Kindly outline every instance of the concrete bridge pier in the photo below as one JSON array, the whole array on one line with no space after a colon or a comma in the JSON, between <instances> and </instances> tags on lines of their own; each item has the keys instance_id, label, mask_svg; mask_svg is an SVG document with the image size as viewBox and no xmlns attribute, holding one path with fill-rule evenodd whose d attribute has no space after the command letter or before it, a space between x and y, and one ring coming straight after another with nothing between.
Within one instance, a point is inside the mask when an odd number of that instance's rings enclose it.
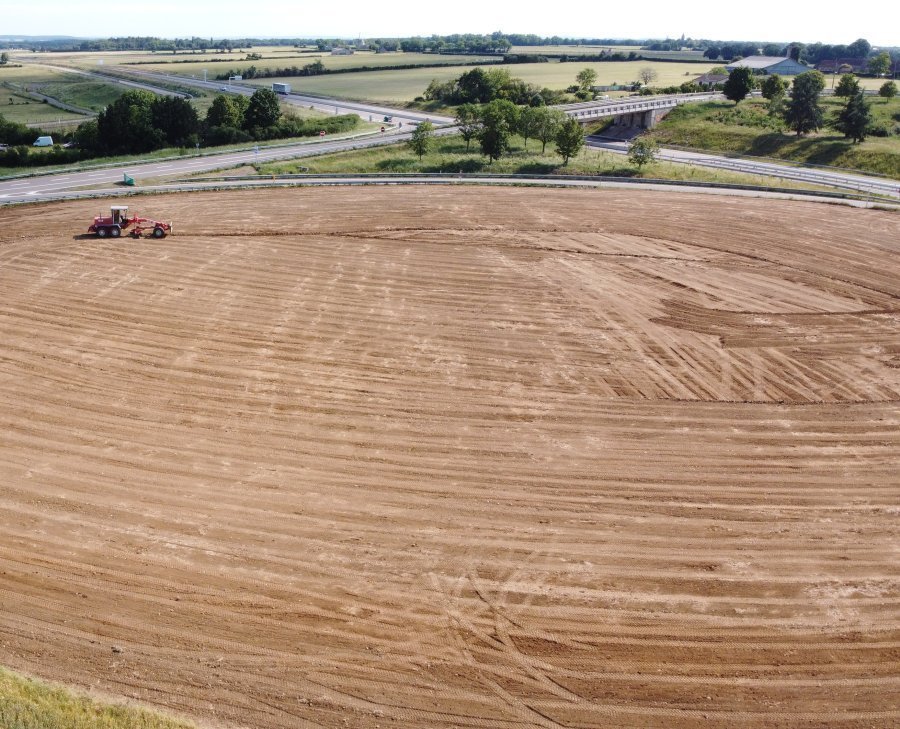
<instances>
[{"instance_id":1,"label":"concrete bridge pier","mask_svg":"<svg viewBox=\"0 0 900 729\"><path fill-rule=\"evenodd\" d=\"M652 129L672 108L659 108L640 112L625 114L615 117L614 122L615 126L643 129Z\"/></svg>"}]
</instances>

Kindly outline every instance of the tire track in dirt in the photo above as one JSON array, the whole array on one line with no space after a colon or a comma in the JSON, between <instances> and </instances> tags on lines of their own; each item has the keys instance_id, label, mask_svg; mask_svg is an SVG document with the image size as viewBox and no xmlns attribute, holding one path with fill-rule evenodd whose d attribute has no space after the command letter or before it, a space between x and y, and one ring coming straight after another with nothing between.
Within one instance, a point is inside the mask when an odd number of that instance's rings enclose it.
<instances>
[{"instance_id":1,"label":"tire track in dirt","mask_svg":"<svg viewBox=\"0 0 900 729\"><path fill-rule=\"evenodd\" d=\"M893 214L799 203L610 191L430 189L303 189L153 197L141 210L178 222L179 235L156 241L74 239L97 204L75 203L0 210L0 223L18 232L0 250L0 664L151 703L229 726L402 726L889 727L900 721L900 545L897 533L900 436L900 224Z\"/></svg>"}]
</instances>

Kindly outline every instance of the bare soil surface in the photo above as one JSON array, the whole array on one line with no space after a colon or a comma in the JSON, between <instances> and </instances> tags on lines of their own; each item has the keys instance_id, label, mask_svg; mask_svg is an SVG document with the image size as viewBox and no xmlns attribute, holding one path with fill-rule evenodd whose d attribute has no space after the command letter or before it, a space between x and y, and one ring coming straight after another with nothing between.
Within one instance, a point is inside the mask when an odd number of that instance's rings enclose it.
<instances>
[{"instance_id":1,"label":"bare soil surface","mask_svg":"<svg viewBox=\"0 0 900 729\"><path fill-rule=\"evenodd\" d=\"M78 237L108 200L0 209L0 664L51 679L143 701L225 727L792 727L897 727L900 710L900 216L812 203L630 191L404 187L235 191L128 199L133 211L175 222L176 235L160 241Z\"/></svg>"}]
</instances>

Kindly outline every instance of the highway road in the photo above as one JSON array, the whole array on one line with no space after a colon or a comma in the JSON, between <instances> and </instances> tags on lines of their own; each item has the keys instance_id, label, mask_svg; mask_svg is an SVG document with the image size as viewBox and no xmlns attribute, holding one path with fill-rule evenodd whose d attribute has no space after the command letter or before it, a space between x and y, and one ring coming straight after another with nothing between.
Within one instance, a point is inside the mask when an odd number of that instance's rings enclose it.
<instances>
[{"instance_id":1,"label":"highway road","mask_svg":"<svg viewBox=\"0 0 900 729\"><path fill-rule=\"evenodd\" d=\"M98 80L107 83L113 83L131 88L149 91L158 95L173 96L187 98L187 94L166 89L137 80L132 81L108 74L87 71L68 66L64 66L33 61L24 56L16 57L16 61L53 70L57 72L78 75Z\"/></svg>"},{"instance_id":2,"label":"highway road","mask_svg":"<svg viewBox=\"0 0 900 729\"><path fill-rule=\"evenodd\" d=\"M66 192L87 189L101 189L122 181L124 172L138 181L177 177L268 161L299 158L353 149L393 144L408 139L411 133L392 129L391 133L378 134L331 140L320 140L215 153L147 162L135 162L75 172L68 172L23 178L0 179L0 204L58 198ZM795 167L674 150L662 150L660 156L671 161L725 169L786 179L802 180L808 183L851 190L867 194L880 194L900 199L900 183L886 178L874 178L829 171ZM614 142L589 138L589 146L621 154L627 153L627 142ZM439 134L453 133L453 128L439 130Z\"/></svg>"},{"instance_id":3,"label":"highway road","mask_svg":"<svg viewBox=\"0 0 900 729\"><path fill-rule=\"evenodd\" d=\"M690 151L660 148L658 159L672 162L714 168L804 182L809 184L848 190L864 194L884 195L895 198L900 198L900 182L887 178L865 176L833 170L793 166L772 162L752 160L744 158L735 158ZM625 141L617 141L594 137L588 137L586 141L590 147L624 155L628 153L629 143Z\"/></svg>"},{"instance_id":4,"label":"highway road","mask_svg":"<svg viewBox=\"0 0 900 729\"><path fill-rule=\"evenodd\" d=\"M372 136L261 147L143 163L137 162L89 170L20 179L0 180L0 203L36 200L68 190L109 185L122 180L124 172L138 180L182 176L260 162L296 158L363 147L379 146L407 140L415 124L428 119L437 125L446 125L439 134L453 133L452 118L358 102L290 94L283 97L288 103L333 114L356 114L365 120L380 122L384 116L392 116L392 124L386 125L386 133ZM661 149L659 157L667 161L774 177L858 192L900 198L900 183L894 180L819 169L670 149ZM164 93L173 93L154 87L154 83L173 83L216 91L225 86L232 92L250 96L257 88L250 85L201 80L150 72L128 71L143 80L123 83ZM592 147L620 154L627 154L628 142L589 137L588 144ZM47 66L67 71L109 80L108 76L63 67ZM567 110L584 109L588 104L568 105Z\"/></svg>"},{"instance_id":5,"label":"highway road","mask_svg":"<svg viewBox=\"0 0 900 729\"><path fill-rule=\"evenodd\" d=\"M391 123L399 128L428 120L437 125L452 124L454 120L450 117L405 109L398 109L375 104L319 97L295 93L280 96L285 102L299 107L310 108L329 114L358 114L364 121L381 122L385 116L392 117ZM206 81L174 75L128 69L129 74L146 80L192 87L209 91L234 93L249 96L262 87L238 82L214 81Z\"/></svg>"},{"instance_id":6,"label":"highway road","mask_svg":"<svg viewBox=\"0 0 900 729\"><path fill-rule=\"evenodd\" d=\"M59 193L86 188L99 188L123 181L123 173L131 176L140 184L142 180L184 176L243 165L276 160L299 158L352 149L392 144L408 139L411 133L393 130L391 134L385 133L322 141L318 139L307 142L246 149L146 162L133 162L76 172L67 172L23 178L0 179L0 203L32 201L53 198Z\"/></svg>"}]
</instances>

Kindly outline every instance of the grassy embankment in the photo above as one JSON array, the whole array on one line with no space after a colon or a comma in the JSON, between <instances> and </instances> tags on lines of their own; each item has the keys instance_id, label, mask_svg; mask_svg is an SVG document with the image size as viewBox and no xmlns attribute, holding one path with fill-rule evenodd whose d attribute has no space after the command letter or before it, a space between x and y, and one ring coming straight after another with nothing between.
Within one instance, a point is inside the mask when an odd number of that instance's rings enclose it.
<instances>
[{"instance_id":1,"label":"grassy embankment","mask_svg":"<svg viewBox=\"0 0 900 729\"><path fill-rule=\"evenodd\" d=\"M76 124L85 119L83 115L60 109L28 95L28 91L32 90L57 98L55 93L51 93L43 89L49 86L57 90L70 84L82 83L86 80L83 76L79 76L32 65L10 67L0 67L0 114L9 121L20 123L43 123L61 121L70 121ZM59 99L82 108L90 108L79 100L69 99Z\"/></svg>"},{"instance_id":2,"label":"grassy embankment","mask_svg":"<svg viewBox=\"0 0 900 729\"><path fill-rule=\"evenodd\" d=\"M869 136L862 144L854 144L832 129L824 129L817 133L799 138L767 115L765 100L752 99L737 104L724 101L685 105L673 110L651 133L661 145L678 146L721 153L732 153L777 158L795 162L828 165L887 175L900 179L900 134L886 137ZM891 130L900 125L900 99L871 98L871 105L875 123ZM829 119L843 108L844 100L827 97L821 101Z\"/></svg>"},{"instance_id":3,"label":"grassy embankment","mask_svg":"<svg viewBox=\"0 0 900 729\"><path fill-rule=\"evenodd\" d=\"M268 163L257 166L259 172L266 175L305 172L314 173L460 173L532 174L549 175L596 175L758 185L776 187L807 188L811 186L767 177L655 161L639 172L624 156L596 149L586 149L564 166L552 143L547 145L546 153L542 154L540 141L530 140L526 149L521 138L515 138L513 149L505 156L491 164L486 156L480 155L477 141L471 142L469 153L461 136L436 138L432 151L420 159L404 144L332 154L292 161Z\"/></svg>"},{"instance_id":4,"label":"grassy embankment","mask_svg":"<svg viewBox=\"0 0 900 729\"><path fill-rule=\"evenodd\" d=\"M0 726L4 729L196 729L194 724L162 715L146 708L101 702L58 686L25 677L0 668Z\"/></svg>"}]
</instances>

